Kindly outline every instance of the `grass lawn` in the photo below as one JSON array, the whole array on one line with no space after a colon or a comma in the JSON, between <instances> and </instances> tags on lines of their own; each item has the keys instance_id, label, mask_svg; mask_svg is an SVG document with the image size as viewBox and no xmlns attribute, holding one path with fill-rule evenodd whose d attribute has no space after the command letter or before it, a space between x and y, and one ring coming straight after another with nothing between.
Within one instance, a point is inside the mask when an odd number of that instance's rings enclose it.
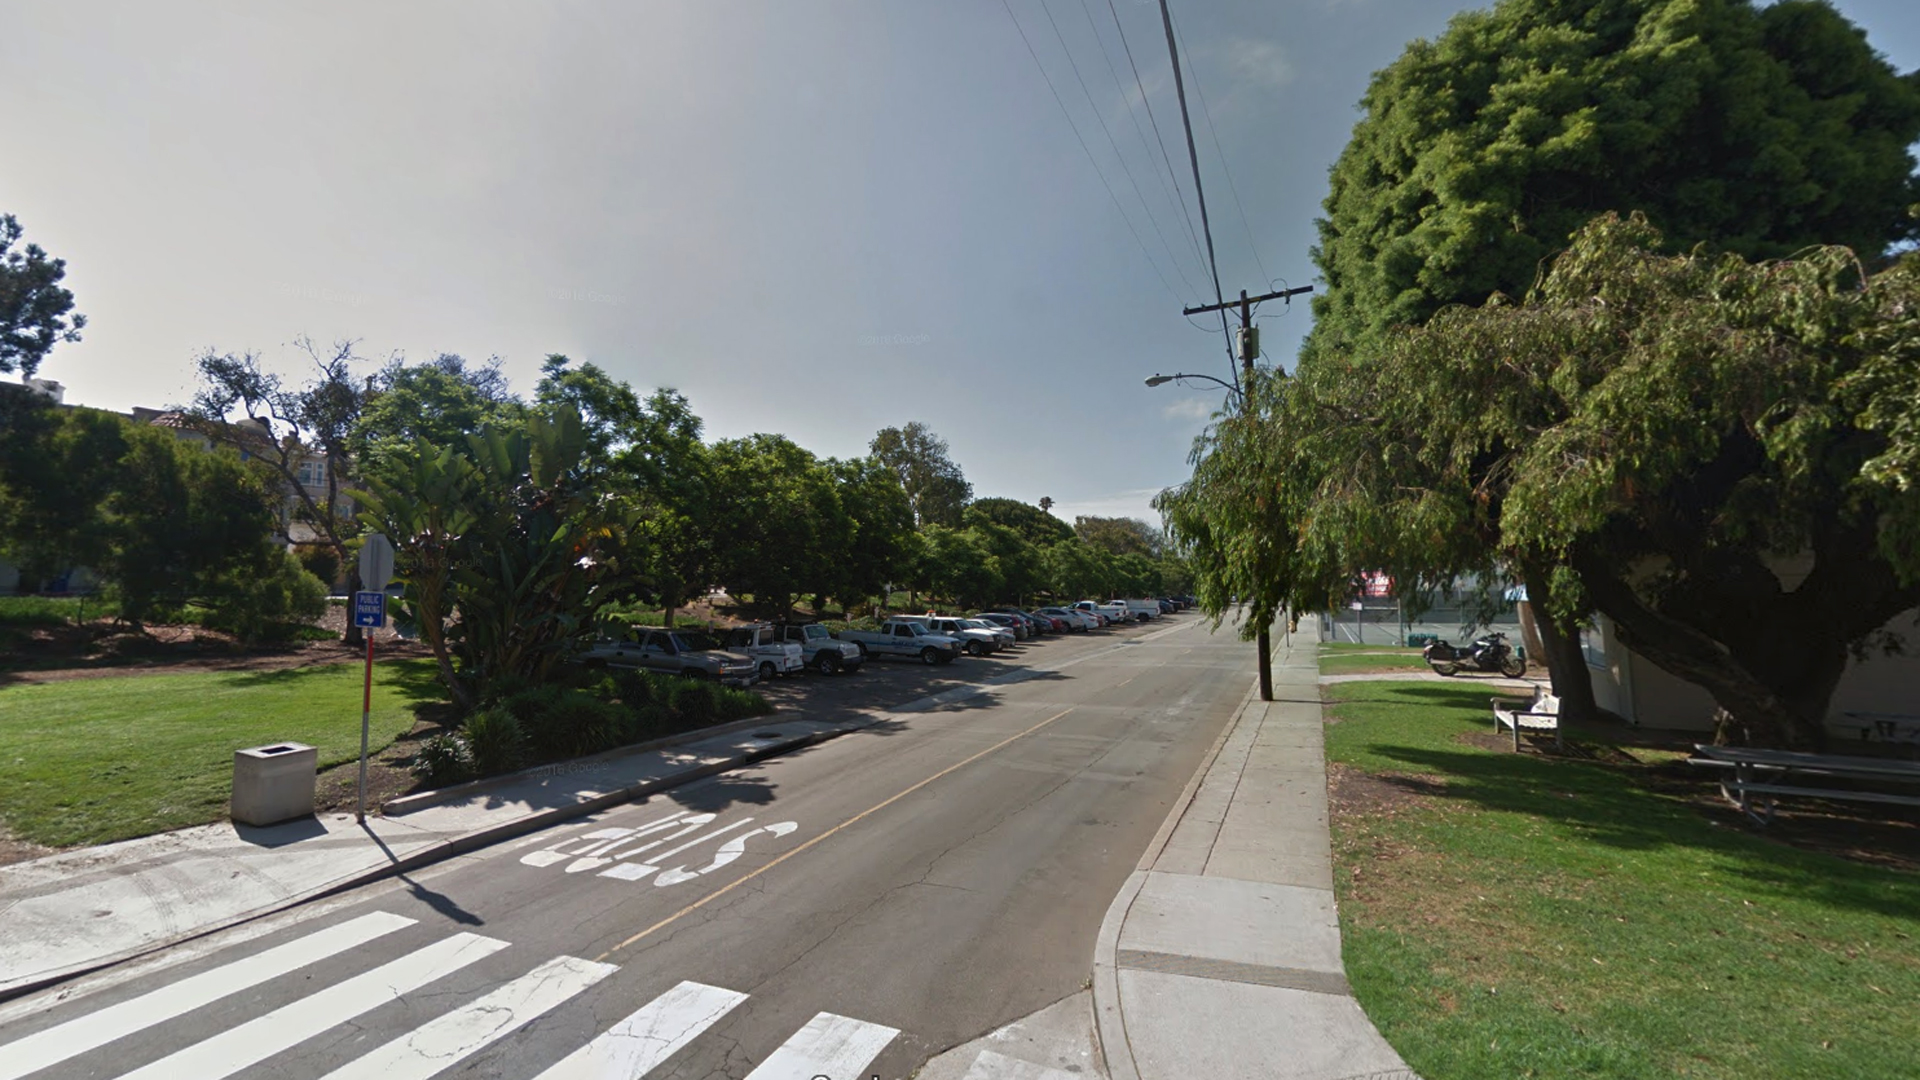
<instances>
[{"instance_id":1,"label":"grass lawn","mask_svg":"<svg viewBox=\"0 0 1920 1080\"><path fill-rule=\"evenodd\" d=\"M0 822L18 838L51 847L102 843L223 819L228 808L234 750L284 740L318 746L321 770L358 756L363 668L351 663L266 672L225 672L91 678L0 686ZM380 750L414 726L410 704L440 697L431 661L414 660L376 665L370 749Z\"/></svg>"},{"instance_id":2,"label":"grass lawn","mask_svg":"<svg viewBox=\"0 0 1920 1080\"><path fill-rule=\"evenodd\" d=\"M1489 730L1485 689L1409 682L1357 682L1327 687L1335 705L1326 748L1335 769L1334 857L1347 971L1361 1004L1411 1067L1429 1080L1516 1076L1637 1078L1654 1076L1890 1078L1920 1076L1920 876L1791 848L1716 822L1644 779L1680 755L1633 750L1642 764L1608 764L1484 749L1459 737Z\"/></svg>"},{"instance_id":3,"label":"grass lawn","mask_svg":"<svg viewBox=\"0 0 1920 1080\"><path fill-rule=\"evenodd\" d=\"M1323 654L1319 660L1321 674L1352 674L1382 672L1425 671L1431 669L1417 650L1409 652L1380 655L1350 652Z\"/></svg>"}]
</instances>

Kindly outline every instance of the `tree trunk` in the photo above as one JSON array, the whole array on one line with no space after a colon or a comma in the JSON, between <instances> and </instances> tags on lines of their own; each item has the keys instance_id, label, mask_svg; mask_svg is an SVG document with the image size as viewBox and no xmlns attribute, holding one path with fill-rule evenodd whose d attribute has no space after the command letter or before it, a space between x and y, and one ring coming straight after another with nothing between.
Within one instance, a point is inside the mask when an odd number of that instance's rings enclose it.
<instances>
[{"instance_id":1,"label":"tree trunk","mask_svg":"<svg viewBox=\"0 0 1920 1080\"><path fill-rule=\"evenodd\" d=\"M1736 651L1732 644L1643 602L1631 586L1597 564L1581 565L1581 577L1598 609L1614 621L1624 645L1666 671L1707 690L1719 707L1714 716L1717 742L1818 752L1825 748L1824 714L1848 660L1847 642L1841 634L1816 632L1790 618L1791 609L1773 609L1739 629L1747 641L1768 644Z\"/></svg>"},{"instance_id":2,"label":"tree trunk","mask_svg":"<svg viewBox=\"0 0 1920 1080\"><path fill-rule=\"evenodd\" d=\"M353 619L353 597L361 588L362 583L357 562L349 564L348 587L347 624L343 640L344 644L357 647L365 645L363 630Z\"/></svg>"},{"instance_id":3,"label":"tree trunk","mask_svg":"<svg viewBox=\"0 0 1920 1080\"><path fill-rule=\"evenodd\" d=\"M1523 578L1540 636L1553 691L1560 702L1560 715L1575 724L1592 724L1600 718L1593 694L1592 678L1579 645L1579 622L1554 615L1548 572L1540 566L1525 566L1523 570Z\"/></svg>"}]
</instances>

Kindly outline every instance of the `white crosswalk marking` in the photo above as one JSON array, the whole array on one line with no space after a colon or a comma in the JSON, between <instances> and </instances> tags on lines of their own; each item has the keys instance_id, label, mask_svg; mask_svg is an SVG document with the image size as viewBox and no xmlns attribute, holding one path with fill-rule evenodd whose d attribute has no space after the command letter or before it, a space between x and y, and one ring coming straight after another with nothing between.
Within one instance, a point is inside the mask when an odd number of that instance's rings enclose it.
<instances>
[{"instance_id":1,"label":"white crosswalk marking","mask_svg":"<svg viewBox=\"0 0 1920 1080\"><path fill-rule=\"evenodd\" d=\"M426 1080L505 1036L617 970L616 966L561 956L457 1010L444 1014L329 1074L325 1080Z\"/></svg>"},{"instance_id":2,"label":"white crosswalk marking","mask_svg":"<svg viewBox=\"0 0 1920 1080\"><path fill-rule=\"evenodd\" d=\"M462 932L294 1002L131 1072L123 1080L193 1077L197 1080L217 1080L267 1059L329 1029L505 948L506 942Z\"/></svg>"},{"instance_id":3,"label":"white crosswalk marking","mask_svg":"<svg viewBox=\"0 0 1920 1080\"><path fill-rule=\"evenodd\" d=\"M237 961L180 980L162 988L47 1029L0 1048L0 1080L12 1080L82 1054L127 1035L181 1016L199 1007L414 924L414 919L383 912L376 912L310 934Z\"/></svg>"},{"instance_id":4,"label":"white crosswalk marking","mask_svg":"<svg viewBox=\"0 0 1920 1080\"><path fill-rule=\"evenodd\" d=\"M541 1074L535 1080L638 1080L744 1001L748 994L684 980Z\"/></svg>"},{"instance_id":5,"label":"white crosswalk marking","mask_svg":"<svg viewBox=\"0 0 1920 1080\"><path fill-rule=\"evenodd\" d=\"M799 1080L824 1075L835 1079L857 1077L900 1032L896 1029L823 1012L818 1014L749 1074L746 1080Z\"/></svg>"}]
</instances>

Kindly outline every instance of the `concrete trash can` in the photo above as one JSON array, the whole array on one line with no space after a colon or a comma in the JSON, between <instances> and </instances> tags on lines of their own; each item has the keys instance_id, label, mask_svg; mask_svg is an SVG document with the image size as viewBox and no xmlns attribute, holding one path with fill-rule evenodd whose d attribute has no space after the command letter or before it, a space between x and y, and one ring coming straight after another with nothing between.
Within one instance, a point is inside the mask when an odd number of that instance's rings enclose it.
<instances>
[{"instance_id":1,"label":"concrete trash can","mask_svg":"<svg viewBox=\"0 0 1920 1080\"><path fill-rule=\"evenodd\" d=\"M317 762L317 748L308 745L287 742L235 751L230 816L235 823L262 826L311 815L314 811Z\"/></svg>"}]
</instances>

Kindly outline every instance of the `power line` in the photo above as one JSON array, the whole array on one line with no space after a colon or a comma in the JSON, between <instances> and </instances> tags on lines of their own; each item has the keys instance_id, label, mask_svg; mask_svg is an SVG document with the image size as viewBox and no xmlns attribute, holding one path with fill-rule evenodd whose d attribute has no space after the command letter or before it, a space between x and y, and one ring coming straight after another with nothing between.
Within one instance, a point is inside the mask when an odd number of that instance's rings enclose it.
<instances>
[{"instance_id":1,"label":"power line","mask_svg":"<svg viewBox=\"0 0 1920 1080\"><path fill-rule=\"evenodd\" d=\"M1207 256L1216 295L1216 303L1220 305L1222 329L1226 332L1227 322L1208 216L1181 71L1180 56L1167 0L1159 0L1181 114L1201 219L1202 231L1206 241ZM1231 370L1234 357L1231 335L1228 333L1226 342ZM1237 380L1238 371L1233 369Z\"/></svg>"},{"instance_id":2,"label":"power line","mask_svg":"<svg viewBox=\"0 0 1920 1080\"><path fill-rule=\"evenodd\" d=\"M1146 111L1176 196L1176 200L1184 217L1188 235L1197 259L1202 257L1198 236L1178 182L1177 171L1173 167L1148 96L1146 92L1128 41L1112 0L1107 0L1109 11L1121 40L1144 107Z\"/></svg>"},{"instance_id":3,"label":"power line","mask_svg":"<svg viewBox=\"0 0 1920 1080\"><path fill-rule=\"evenodd\" d=\"M1178 299L1178 294L1168 281L1142 239L1091 152L1039 58L1007 0L1003 0L1003 5L1039 71L1060 108L1083 151L1140 248L1169 294Z\"/></svg>"},{"instance_id":4,"label":"power line","mask_svg":"<svg viewBox=\"0 0 1920 1080\"><path fill-rule=\"evenodd\" d=\"M1249 248L1263 279L1271 280L1258 253L1253 234L1235 185L1225 156L1210 114L1210 109L1196 71L1193 71L1193 80L1196 92L1203 106L1203 118L1205 119L1231 193L1248 238ZM1188 66L1191 71L1194 67L1188 54Z\"/></svg>"},{"instance_id":5,"label":"power line","mask_svg":"<svg viewBox=\"0 0 1920 1080\"><path fill-rule=\"evenodd\" d=\"M1138 114L1125 90L1093 15L1088 0L1078 0L1099 49L1102 59L1108 69L1117 93L1126 104L1126 112L1150 163L1153 151L1138 120ZM1168 177L1157 168L1152 169L1164 197L1185 216L1185 206L1168 185ZM1187 237L1197 263L1202 257L1197 237L1187 216ZM1142 85L1142 102L1146 102Z\"/></svg>"},{"instance_id":6,"label":"power line","mask_svg":"<svg viewBox=\"0 0 1920 1080\"><path fill-rule=\"evenodd\" d=\"M1059 41L1092 112L1107 138L1152 227L1167 252L1176 272L1191 291L1198 292L1180 267L1179 262L1146 201L1128 165L1089 90L1046 0L1040 0L1040 5Z\"/></svg>"}]
</instances>

